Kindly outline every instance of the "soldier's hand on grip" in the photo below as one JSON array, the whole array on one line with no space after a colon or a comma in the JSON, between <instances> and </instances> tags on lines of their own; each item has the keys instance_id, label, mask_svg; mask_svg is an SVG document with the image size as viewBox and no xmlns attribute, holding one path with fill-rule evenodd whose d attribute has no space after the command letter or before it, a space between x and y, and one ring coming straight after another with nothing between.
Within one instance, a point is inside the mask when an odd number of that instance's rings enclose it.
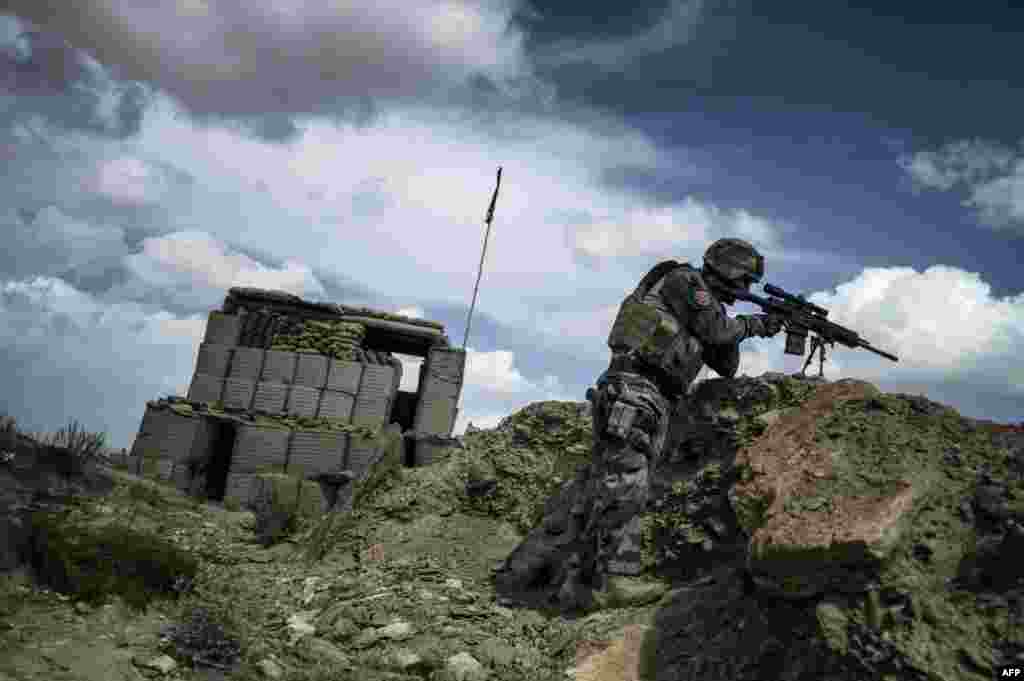
<instances>
[{"instance_id":1,"label":"soldier's hand on grip","mask_svg":"<svg viewBox=\"0 0 1024 681\"><path fill-rule=\"evenodd\" d=\"M764 329L764 337L771 337L779 333L783 328L783 318L777 315L771 314L766 314L764 315L759 315L763 317Z\"/></svg>"}]
</instances>

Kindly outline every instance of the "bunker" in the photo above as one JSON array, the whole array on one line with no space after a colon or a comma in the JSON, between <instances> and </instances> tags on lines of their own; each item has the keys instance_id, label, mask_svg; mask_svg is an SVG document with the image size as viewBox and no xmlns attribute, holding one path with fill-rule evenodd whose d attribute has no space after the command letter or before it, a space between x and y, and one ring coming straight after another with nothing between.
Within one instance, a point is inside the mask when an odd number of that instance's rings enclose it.
<instances>
[{"instance_id":1,"label":"bunker","mask_svg":"<svg viewBox=\"0 0 1024 681\"><path fill-rule=\"evenodd\" d=\"M395 423L403 435L405 465L428 465L451 443L465 367L465 351L451 347L440 323L365 308L307 301L286 292L247 288L231 288L221 309L210 312L187 397L174 396L148 403L132 451L138 473L172 482L186 493L213 501L234 501L243 506L249 501L254 478L262 472L283 472L306 477L349 470L357 479L368 475L373 462L372 433ZM422 362L415 390L402 390L403 356Z\"/></svg>"}]
</instances>

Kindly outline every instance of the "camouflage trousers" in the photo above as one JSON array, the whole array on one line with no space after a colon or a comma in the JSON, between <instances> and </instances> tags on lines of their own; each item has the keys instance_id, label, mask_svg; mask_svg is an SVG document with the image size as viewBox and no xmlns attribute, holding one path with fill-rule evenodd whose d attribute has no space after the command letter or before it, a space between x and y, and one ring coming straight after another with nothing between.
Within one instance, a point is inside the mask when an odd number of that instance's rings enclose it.
<instances>
[{"instance_id":1,"label":"camouflage trousers","mask_svg":"<svg viewBox=\"0 0 1024 681\"><path fill-rule=\"evenodd\" d=\"M596 588L603 589L608 575L637 575L641 570L641 532L640 515L646 507L651 474L662 454L668 435L670 404L651 381L637 374L605 372L599 379L595 389L587 392L593 406L594 446L588 486L583 498L587 506L573 509L587 519L581 538L583 552L576 561L581 571L579 575Z\"/></svg>"}]
</instances>

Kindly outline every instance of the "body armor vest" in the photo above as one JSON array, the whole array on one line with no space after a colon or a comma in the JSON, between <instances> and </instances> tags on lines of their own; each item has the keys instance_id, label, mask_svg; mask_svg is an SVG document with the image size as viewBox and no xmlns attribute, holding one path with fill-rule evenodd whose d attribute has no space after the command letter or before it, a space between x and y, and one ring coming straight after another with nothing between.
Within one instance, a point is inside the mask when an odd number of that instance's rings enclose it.
<instances>
[{"instance_id":1,"label":"body armor vest","mask_svg":"<svg viewBox=\"0 0 1024 681\"><path fill-rule=\"evenodd\" d=\"M679 319L663 298L662 291L666 275L682 266L697 272L691 266L673 261L664 261L650 270L637 287L622 303L609 335L608 344L613 354L613 363L618 359L627 359L639 373L647 375L656 381L664 392L682 394L696 377L702 365L703 344L687 329L687 319Z\"/></svg>"}]
</instances>

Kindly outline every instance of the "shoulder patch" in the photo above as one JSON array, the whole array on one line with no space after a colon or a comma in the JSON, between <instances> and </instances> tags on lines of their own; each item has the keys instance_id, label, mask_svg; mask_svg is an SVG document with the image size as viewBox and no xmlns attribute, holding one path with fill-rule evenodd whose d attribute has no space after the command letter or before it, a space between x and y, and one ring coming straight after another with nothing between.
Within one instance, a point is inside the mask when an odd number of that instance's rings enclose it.
<instances>
[{"instance_id":1,"label":"shoulder patch","mask_svg":"<svg viewBox=\"0 0 1024 681\"><path fill-rule=\"evenodd\" d=\"M693 296L695 304L700 307L707 307L711 305L711 299L710 294L705 289L695 288L694 296Z\"/></svg>"}]
</instances>

